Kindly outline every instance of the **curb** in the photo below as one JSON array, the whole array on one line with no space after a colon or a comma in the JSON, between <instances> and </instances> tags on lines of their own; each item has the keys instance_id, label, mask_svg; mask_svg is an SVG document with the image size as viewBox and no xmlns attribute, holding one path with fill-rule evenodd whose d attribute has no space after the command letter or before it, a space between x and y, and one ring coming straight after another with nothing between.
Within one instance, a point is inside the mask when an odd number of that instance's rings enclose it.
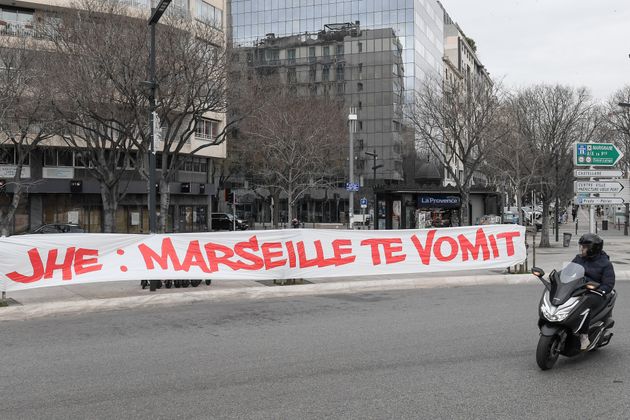
<instances>
[{"instance_id":1,"label":"curb","mask_svg":"<svg viewBox=\"0 0 630 420\"><path fill-rule=\"evenodd\" d=\"M539 284L538 280L530 274L502 274L454 277L377 280L369 280L329 283L320 283L271 288L264 286L235 289L213 290L173 293L166 295L155 295L100 299L89 299L78 301L59 301L36 305L12 306L0 309L0 321L26 320L54 315L64 315L82 313L181 305L202 302L211 302L233 300L256 300L302 296L393 290L404 290L430 288L439 288L494 285L499 284L506 285ZM630 281L630 270L617 273L617 281Z\"/></svg>"}]
</instances>

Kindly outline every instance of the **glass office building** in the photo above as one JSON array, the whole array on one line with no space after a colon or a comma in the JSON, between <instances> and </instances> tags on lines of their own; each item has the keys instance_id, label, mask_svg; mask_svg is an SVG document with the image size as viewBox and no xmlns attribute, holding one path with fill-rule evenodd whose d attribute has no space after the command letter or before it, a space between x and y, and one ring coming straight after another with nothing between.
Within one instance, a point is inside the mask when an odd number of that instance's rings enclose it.
<instances>
[{"instance_id":1,"label":"glass office building","mask_svg":"<svg viewBox=\"0 0 630 420\"><path fill-rule=\"evenodd\" d=\"M403 47L403 61L405 69L405 88L409 90L428 73L442 74L443 39L443 11L437 0L231 0L228 4L230 35L235 45L250 46L272 33L276 36L283 36L322 31L326 24L359 22L361 28L372 29L393 28Z\"/></svg>"},{"instance_id":2,"label":"glass office building","mask_svg":"<svg viewBox=\"0 0 630 420\"><path fill-rule=\"evenodd\" d=\"M440 76L442 72L443 40L443 11L437 0L232 0L228 5L228 36L236 47L255 47L271 37L284 37L292 35L316 34L325 29L325 25L345 23L358 24L361 29L389 29L397 39L392 45L402 48L402 102L413 103L413 92L427 74ZM379 171L377 178L388 183L403 183L401 143L390 140L398 137L393 133L400 130L400 120L366 122L365 129L372 132L372 126L376 132L364 135L379 140L366 142L365 149L376 150L386 166ZM378 42L367 51L345 51L346 56L378 51ZM373 92L373 98L368 100L379 104L386 95ZM374 120L367 110L359 111L359 119ZM391 86L387 83L382 83L383 88L391 92ZM365 166L364 174L370 173L369 165ZM396 101L390 104L380 104L397 107ZM298 61L309 57L292 57ZM385 79L391 79L391 75L382 74ZM352 106L357 107L359 101L353 101ZM363 168L357 168L360 174ZM396 80L401 74L396 74Z\"/></svg>"}]
</instances>

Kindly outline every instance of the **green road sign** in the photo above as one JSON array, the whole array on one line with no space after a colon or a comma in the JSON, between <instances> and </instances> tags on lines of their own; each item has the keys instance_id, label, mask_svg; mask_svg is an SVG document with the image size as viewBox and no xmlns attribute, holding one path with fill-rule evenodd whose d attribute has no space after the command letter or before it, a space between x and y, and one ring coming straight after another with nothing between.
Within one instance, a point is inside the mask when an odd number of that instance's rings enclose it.
<instances>
[{"instance_id":1,"label":"green road sign","mask_svg":"<svg viewBox=\"0 0 630 420\"><path fill-rule=\"evenodd\" d=\"M623 155L619 149L613 143L574 143L574 164L577 166L613 166L620 160Z\"/></svg>"}]
</instances>

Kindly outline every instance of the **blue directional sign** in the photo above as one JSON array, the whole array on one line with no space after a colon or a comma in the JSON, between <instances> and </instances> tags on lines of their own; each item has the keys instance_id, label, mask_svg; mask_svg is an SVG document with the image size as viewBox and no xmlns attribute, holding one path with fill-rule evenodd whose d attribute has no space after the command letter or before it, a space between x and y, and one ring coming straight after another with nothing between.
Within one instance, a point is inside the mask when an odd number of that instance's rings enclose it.
<instances>
[{"instance_id":1,"label":"blue directional sign","mask_svg":"<svg viewBox=\"0 0 630 420\"><path fill-rule=\"evenodd\" d=\"M360 199L360 204L361 208L367 208L368 202L367 198L364 197Z\"/></svg>"},{"instance_id":2,"label":"blue directional sign","mask_svg":"<svg viewBox=\"0 0 630 420\"><path fill-rule=\"evenodd\" d=\"M358 192L359 190L359 184L353 183L346 183L346 189L347 191Z\"/></svg>"}]
</instances>

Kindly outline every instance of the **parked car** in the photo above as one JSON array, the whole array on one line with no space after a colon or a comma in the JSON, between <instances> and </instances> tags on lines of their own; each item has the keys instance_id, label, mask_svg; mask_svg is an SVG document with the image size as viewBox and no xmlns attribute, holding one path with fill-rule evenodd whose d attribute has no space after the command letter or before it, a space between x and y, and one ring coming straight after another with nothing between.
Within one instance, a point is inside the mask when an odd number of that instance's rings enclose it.
<instances>
[{"instance_id":1,"label":"parked car","mask_svg":"<svg viewBox=\"0 0 630 420\"><path fill-rule=\"evenodd\" d=\"M39 227L32 231L31 233L35 234L62 233L85 233L84 229L78 224L62 223L54 223L52 224L46 224Z\"/></svg>"},{"instance_id":2,"label":"parked car","mask_svg":"<svg viewBox=\"0 0 630 420\"><path fill-rule=\"evenodd\" d=\"M211 228L213 231L228 230L233 230L234 226L234 215L227 213L211 213ZM241 220L237 218L236 221L236 230L246 230L249 228L248 224Z\"/></svg>"}]
</instances>

